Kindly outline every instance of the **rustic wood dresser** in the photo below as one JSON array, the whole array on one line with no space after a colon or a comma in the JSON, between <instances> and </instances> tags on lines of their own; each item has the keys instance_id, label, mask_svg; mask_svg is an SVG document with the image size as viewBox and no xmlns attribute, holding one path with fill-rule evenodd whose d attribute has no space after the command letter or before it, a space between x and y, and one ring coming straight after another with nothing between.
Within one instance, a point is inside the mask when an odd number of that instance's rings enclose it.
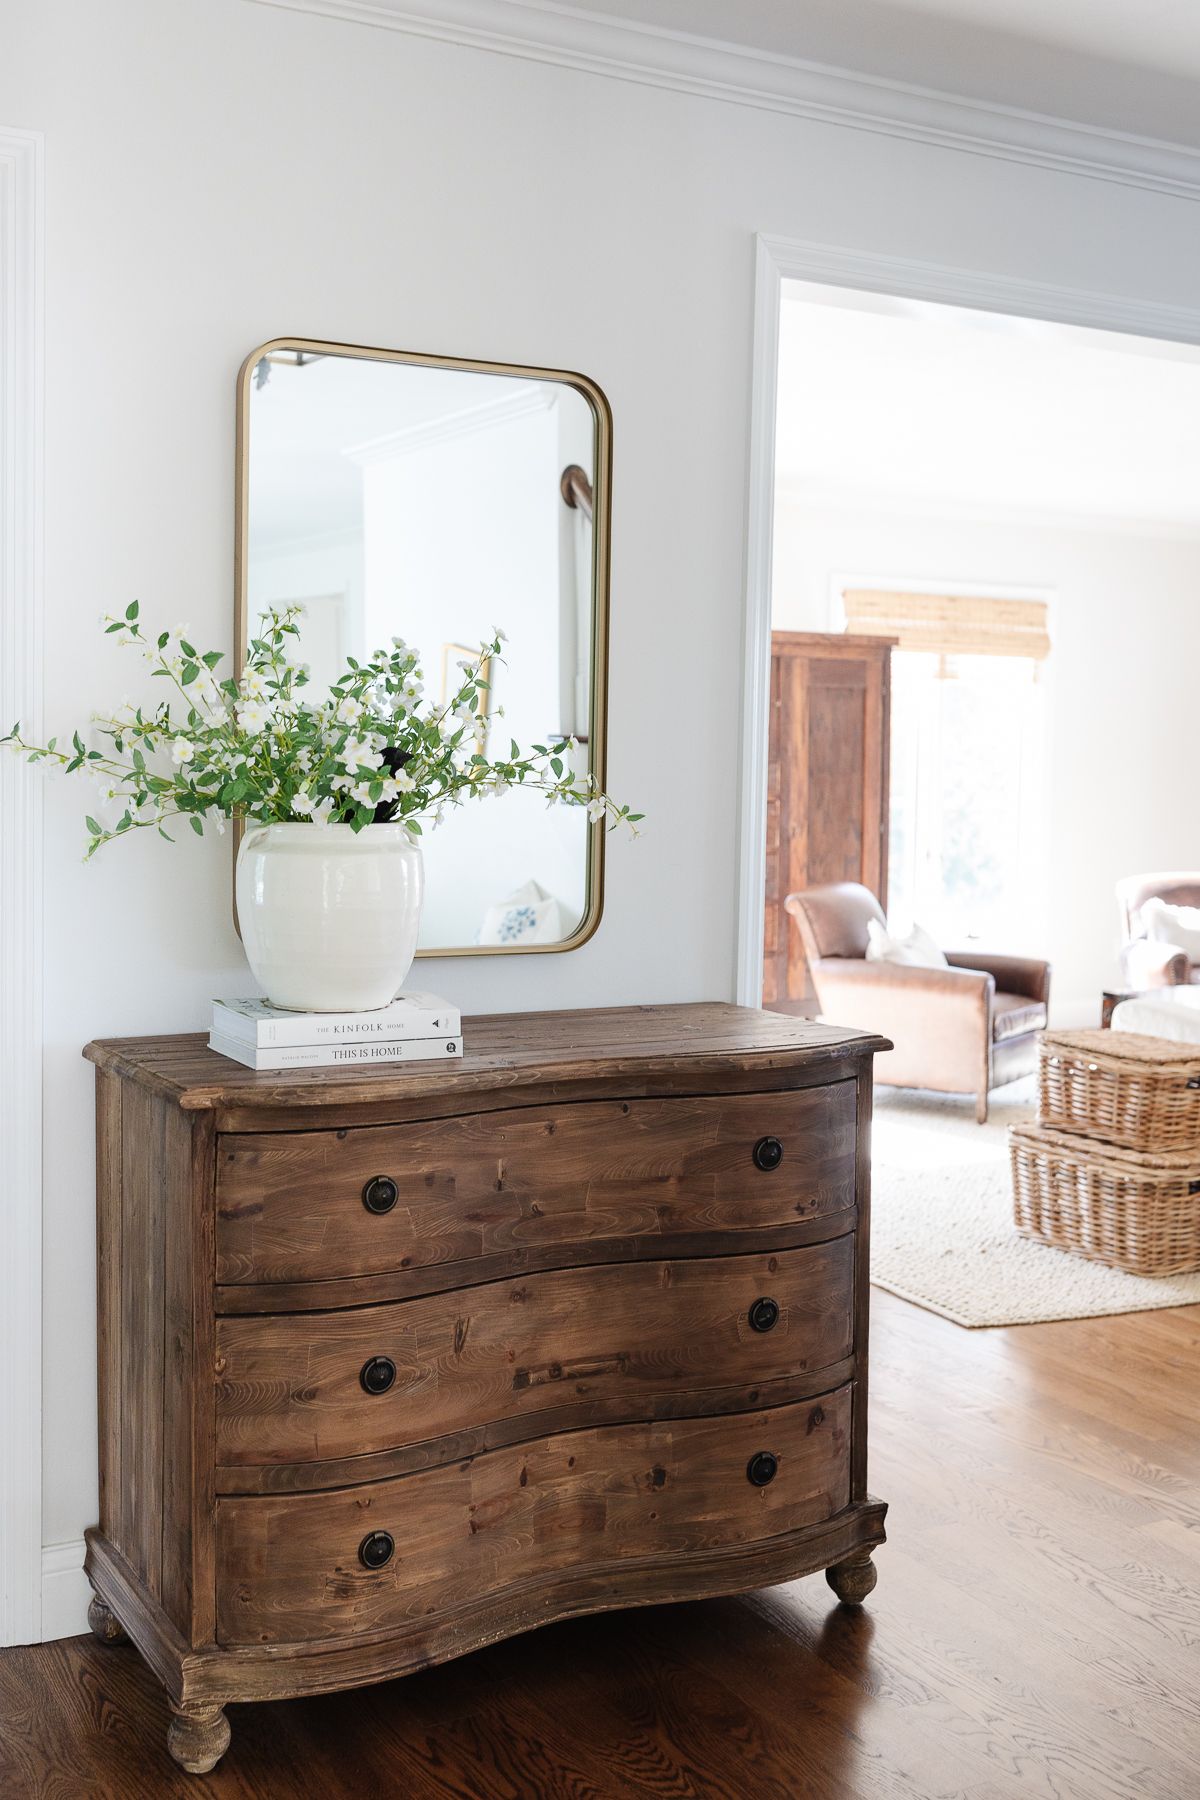
<instances>
[{"instance_id":1,"label":"rustic wood dresser","mask_svg":"<svg viewBox=\"0 0 1200 1800\"><path fill-rule=\"evenodd\" d=\"M871 1590L885 1509L866 1489L868 1145L874 1036L711 1003L468 1019L462 1061L257 1075L210 1052L201 1036L103 1041L87 1047L98 1081L100 1525L87 1535L93 1631L110 1643L130 1637L164 1683L173 1710L168 1747L185 1770L209 1771L229 1744L226 1703L305 1695L389 1678L569 1614L746 1590L823 1569L840 1600L857 1604Z\"/></svg>"}]
</instances>

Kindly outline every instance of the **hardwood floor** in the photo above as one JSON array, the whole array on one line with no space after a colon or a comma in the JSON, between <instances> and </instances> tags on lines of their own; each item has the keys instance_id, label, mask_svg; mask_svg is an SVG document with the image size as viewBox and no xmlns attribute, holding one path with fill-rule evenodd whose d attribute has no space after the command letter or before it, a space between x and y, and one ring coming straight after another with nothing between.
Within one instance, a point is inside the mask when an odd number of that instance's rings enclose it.
<instances>
[{"instance_id":1,"label":"hardwood floor","mask_svg":"<svg viewBox=\"0 0 1200 1800\"><path fill-rule=\"evenodd\" d=\"M395 1683L319 1699L232 1709L233 1745L224 1765L206 1779L182 1776L165 1754L166 1699L135 1653L80 1639L0 1653L0 1794L7 1800L162 1800L190 1794L227 1800L396 1796L403 1800L614 1800L628 1796L745 1800L1192 1800L1200 1779L1200 1308L969 1333L878 1291L874 1292L872 1488L891 1501L888 1545L878 1554L879 1584L862 1613L839 1608L819 1577L743 1598L621 1613L562 1624Z\"/></svg>"}]
</instances>

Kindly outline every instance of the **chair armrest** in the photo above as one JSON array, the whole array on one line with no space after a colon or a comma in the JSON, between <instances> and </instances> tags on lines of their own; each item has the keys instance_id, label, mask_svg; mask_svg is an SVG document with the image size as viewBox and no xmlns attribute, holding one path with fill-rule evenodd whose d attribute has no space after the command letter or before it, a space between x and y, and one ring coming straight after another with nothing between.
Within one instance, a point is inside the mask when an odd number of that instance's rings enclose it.
<instances>
[{"instance_id":1,"label":"chair armrest","mask_svg":"<svg viewBox=\"0 0 1200 1800\"><path fill-rule=\"evenodd\" d=\"M947 962L955 968L976 970L992 974L997 990L1020 995L1048 1006L1051 965L1042 959L1007 955L993 955L970 952L947 952Z\"/></svg>"},{"instance_id":2,"label":"chair armrest","mask_svg":"<svg viewBox=\"0 0 1200 1800\"><path fill-rule=\"evenodd\" d=\"M876 1059L878 1078L901 1086L931 1087L940 1091L987 1094L995 981L990 972L946 967L928 968L852 959L827 958L810 965L823 1017L832 1023L875 1032L892 1040L894 1048Z\"/></svg>"},{"instance_id":3,"label":"chair armrest","mask_svg":"<svg viewBox=\"0 0 1200 1800\"><path fill-rule=\"evenodd\" d=\"M1186 952L1178 946L1146 939L1140 939L1124 946L1121 957L1122 978L1133 992L1159 987L1186 984L1190 981L1190 962Z\"/></svg>"},{"instance_id":4,"label":"chair armrest","mask_svg":"<svg viewBox=\"0 0 1200 1800\"><path fill-rule=\"evenodd\" d=\"M892 990L910 999L925 994L954 998L977 997L994 991L996 984L987 971L976 968L937 968L851 958L821 958L813 967L814 981L818 987L847 994L861 992L869 995Z\"/></svg>"}]
</instances>

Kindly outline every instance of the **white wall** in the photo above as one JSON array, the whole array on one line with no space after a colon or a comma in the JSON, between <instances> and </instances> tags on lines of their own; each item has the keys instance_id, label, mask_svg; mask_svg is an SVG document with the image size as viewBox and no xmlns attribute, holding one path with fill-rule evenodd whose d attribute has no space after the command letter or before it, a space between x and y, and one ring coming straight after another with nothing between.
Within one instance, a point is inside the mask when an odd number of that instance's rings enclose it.
<instances>
[{"instance_id":1,"label":"white wall","mask_svg":"<svg viewBox=\"0 0 1200 1800\"><path fill-rule=\"evenodd\" d=\"M475 1010L691 999L733 992L738 711L754 236L758 230L1186 305L1200 286L1200 242L1190 204L1155 193L235 0L0 0L0 120L46 131L47 718L61 727L136 684L136 670L95 632L96 614L139 595L148 615L187 620L205 644L231 637L234 379L246 350L280 333L583 369L606 389L615 417L610 780L615 793L649 815L642 841L612 843L605 923L589 945L572 955L423 964L421 981ZM83 794L51 786L46 813L46 1541L72 1543L96 1514L93 1337L92 1079L79 1050L89 1036L200 1028L213 993L244 987L246 974L230 923L228 841L138 838L81 867Z\"/></svg>"},{"instance_id":2,"label":"white wall","mask_svg":"<svg viewBox=\"0 0 1200 1800\"><path fill-rule=\"evenodd\" d=\"M303 646L299 654L312 665L314 685L327 686L343 671L345 655L363 647L363 548L361 531L346 531L308 540L301 539L249 555L247 569L247 609L251 631L265 607L299 601L306 605ZM335 616L326 620L323 615L332 611Z\"/></svg>"},{"instance_id":3,"label":"white wall","mask_svg":"<svg viewBox=\"0 0 1200 1800\"><path fill-rule=\"evenodd\" d=\"M1098 1023L1099 993L1115 981L1118 938L1114 885L1118 878L1144 869L1200 866L1200 818L1190 800L1195 739L1192 660L1200 642L1200 537L1108 522L983 518L884 508L864 498L815 505L786 492L777 497L772 622L779 629L841 630L835 598L843 583L987 587L1001 593L1034 588L1052 591L1052 654L1045 673L1049 719L1045 954L1053 961L1053 1014L1070 1024Z\"/></svg>"},{"instance_id":4,"label":"white wall","mask_svg":"<svg viewBox=\"0 0 1200 1800\"><path fill-rule=\"evenodd\" d=\"M452 695L463 676L456 665L499 627L507 634L502 657L489 669L489 706L504 710L491 724L487 748L505 755L514 738L524 750L560 733L561 640L564 610L574 643L574 561L562 566L560 412L592 418L586 402L575 391L537 385L535 408L367 460L362 472L366 650L398 632L422 651L427 699L437 703ZM532 879L560 902L565 935L576 929L584 910L587 862L587 824L581 808L547 807L544 797L520 791L454 808L424 846L426 890L419 943L423 946L473 945L489 910Z\"/></svg>"}]
</instances>

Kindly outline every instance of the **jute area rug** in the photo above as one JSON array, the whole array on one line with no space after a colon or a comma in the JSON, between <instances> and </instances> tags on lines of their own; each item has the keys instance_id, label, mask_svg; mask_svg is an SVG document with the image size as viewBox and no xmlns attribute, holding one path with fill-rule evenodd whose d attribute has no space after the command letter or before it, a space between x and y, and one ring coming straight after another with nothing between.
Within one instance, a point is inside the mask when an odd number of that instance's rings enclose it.
<instances>
[{"instance_id":1,"label":"jute area rug","mask_svg":"<svg viewBox=\"0 0 1200 1800\"><path fill-rule=\"evenodd\" d=\"M975 1124L973 1101L896 1089L876 1089L873 1147L872 1283L969 1328L1079 1318L1200 1303L1200 1273L1156 1279L1131 1276L1021 1237L1013 1228L1007 1126L1035 1115L1033 1077L994 1091L987 1125Z\"/></svg>"}]
</instances>

